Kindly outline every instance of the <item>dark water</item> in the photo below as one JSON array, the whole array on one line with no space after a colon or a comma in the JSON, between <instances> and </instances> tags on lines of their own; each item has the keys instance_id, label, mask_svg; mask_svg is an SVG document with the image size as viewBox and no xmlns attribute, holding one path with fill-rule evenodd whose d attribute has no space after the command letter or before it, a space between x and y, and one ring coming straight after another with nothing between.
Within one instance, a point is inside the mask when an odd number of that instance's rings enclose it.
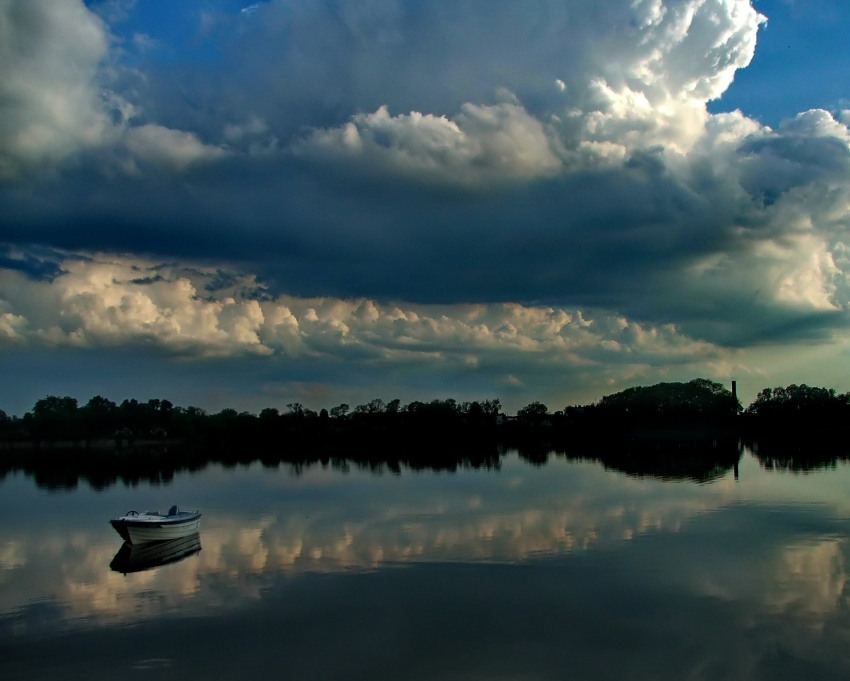
<instances>
[{"instance_id":1,"label":"dark water","mask_svg":"<svg viewBox=\"0 0 850 681\"><path fill-rule=\"evenodd\" d=\"M730 471L707 483L628 476L599 465L553 458L535 467L509 454L499 470L388 473L322 468L211 467L194 474L179 474L167 485L47 492L19 472L0 481L0 679L99 678L519 680L850 679L850 588L849 584L850 468L844 463L806 473L766 470L746 451L736 476ZM200 537L164 556L120 555L122 542L106 520L129 509L166 508L174 503L204 511ZM177 562L150 568L163 559Z\"/></svg>"}]
</instances>

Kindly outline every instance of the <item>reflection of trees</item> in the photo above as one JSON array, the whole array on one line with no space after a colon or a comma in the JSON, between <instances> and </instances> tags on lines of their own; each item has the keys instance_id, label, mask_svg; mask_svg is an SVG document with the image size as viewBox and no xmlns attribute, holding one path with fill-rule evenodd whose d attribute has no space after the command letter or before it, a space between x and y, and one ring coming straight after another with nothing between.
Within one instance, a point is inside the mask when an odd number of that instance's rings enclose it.
<instances>
[{"instance_id":1,"label":"reflection of trees","mask_svg":"<svg viewBox=\"0 0 850 681\"><path fill-rule=\"evenodd\" d=\"M762 467L768 470L783 470L804 472L837 465L838 460L845 461L850 460L850 449L845 438L838 434L816 433L805 436L790 436L777 432L749 440L748 445Z\"/></svg>"},{"instance_id":2,"label":"reflection of trees","mask_svg":"<svg viewBox=\"0 0 850 681\"><path fill-rule=\"evenodd\" d=\"M541 466L547 463L552 450L548 443L544 442L531 442L522 444L517 447L517 452L520 457L530 464L537 466Z\"/></svg>"},{"instance_id":3,"label":"reflection of trees","mask_svg":"<svg viewBox=\"0 0 850 681\"><path fill-rule=\"evenodd\" d=\"M728 438L716 439L701 439L666 441L649 441L632 443L620 450L609 451L599 456L599 460L608 467L638 477L651 477L670 480L685 479L700 482L707 482L724 476L738 464L742 453L742 448L736 438Z\"/></svg>"},{"instance_id":4,"label":"reflection of trees","mask_svg":"<svg viewBox=\"0 0 850 681\"><path fill-rule=\"evenodd\" d=\"M329 449L307 441L302 447L255 444L237 447L148 446L131 454L104 450L41 450L36 457L26 450L6 451L0 459L0 479L12 470L20 470L33 477L40 487L53 490L74 489L82 482L96 489L105 489L113 485L168 484L177 473L198 471L213 463L230 468L257 462L268 468L288 467L297 475L313 467L330 467L344 472L353 468L380 473L400 474L403 470L452 472L464 469L499 469L505 452L514 451L528 464L544 466L553 455L569 459L599 462L608 468L634 476L673 480L709 481L726 475L740 460L742 448L737 437L706 438L697 436L657 438L588 437L550 442L501 443L497 440L475 442L428 439L412 442L396 438L385 440L373 438L341 442L325 442ZM766 470L808 471L850 460L850 450L845 442L832 439L793 440L773 438L746 442L752 453Z\"/></svg>"},{"instance_id":5,"label":"reflection of trees","mask_svg":"<svg viewBox=\"0 0 850 681\"><path fill-rule=\"evenodd\" d=\"M104 489L119 483L130 486L141 484L168 484L177 473L198 471L213 463L228 468L259 462L268 469L287 465L297 475L314 466L330 467L340 470L354 468L380 473L398 474L404 469L416 471L430 470L451 472L463 469L499 469L502 452L495 442L487 439L472 441L462 438L454 440L431 437L410 441L397 437L387 438L362 437L354 439L331 438L314 441L291 442L286 446L255 440L236 446L227 441L217 446L165 445L150 445L135 448L133 452L98 449L68 449L15 450L5 451L0 459L0 477L13 470L20 470L34 478L38 486L56 491L74 489L83 481L95 489Z\"/></svg>"},{"instance_id":6,"label":"reflection of trees","mask_svg":"<svg viewBox=\"0 0 850 681\"><path fill-rule=\"evenodd\" d=\"M738 463L742 451L736 438L713 438L574 439L569 444L532 441L508 446L494 438L471 439L457 434L455 439L435 435L403 438L398 432L379 438L374 436L316 441L282 447L267 443L256 443L239 447L150 446L133 454L100 450L41 450L36 457L25 451L9 452L3 457L0 471L17 469L33 476L39 486L53 490L74 489L82 480L96 490L120 483L131 487L141 483L168 484L177 473L200 470L213 463L229 469L259 461L266 468L289 467L296 476L313 467L330 467L344 472L353 468L379 473L399 474L402 470L455 472L464 469L500 469L505 452L513 450L526 462L539 466L545 465L552 454L568 458L600 462L607 467L632 475L670 479L711 480L726 474Z\"/></svg>"},{"instance_id":7,"label":"reflection of trees","mask_svg":"<svg viewBox=\"0 0 850 681\"><path fill-rule=\"evenodd\" d=\"M174 451L164 447L149 447L138 451L139 456L126 456L103 450L80 450L70 453L66 450L41 450L36 457L21 451L5 454L0 470L21 470L34 478L38 486L54 491L75 489L82 480L96 490L106 489L118 483L130 486L141 484L169 484L177 472L200 470L211 462L204 457L195 455L190 452Z\"/></svg>"},{"instance_id":8,"label":"reflection of trees","mask_svg":"<svg viewBox=\"0 0 850 681\"><path fill-rule=\"evenodd\" d=\"M706 482L722 477L735 468L740 460L743 449L736 436L726 436L721 437L682 436L664 437L654 436L632 437L600 437L577 440L557 450L557 455L572 459L600 462L607 468L638 477L650 477L665 480L687 480Z\"/></svg>"}]
</instances>

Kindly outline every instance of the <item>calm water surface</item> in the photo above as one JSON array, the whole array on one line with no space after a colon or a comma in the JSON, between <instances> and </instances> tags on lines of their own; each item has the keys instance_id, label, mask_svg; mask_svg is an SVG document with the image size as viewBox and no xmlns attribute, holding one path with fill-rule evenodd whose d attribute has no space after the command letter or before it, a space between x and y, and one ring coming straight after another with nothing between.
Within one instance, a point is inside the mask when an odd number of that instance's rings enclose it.
<instances>
[{"instance_id":1,"label":"calm water surface","mask_svg":"<svg viewBox=\"0 0 850 681\"><path fill-rule=\"evenodd\" d=\"M806 473L767 471L745 450L738 470L704 483L627 476L594 463L551 457L545 465L533 466L509 453L498 470L382 473L324 468L209 467L198 473L179 474L167 484L46 491L19 472L0 481L0 679L78 678L233 679L490 679L653 680L850 679L850 588L849 584L850 468L845 464ZM174 503L204 511L199 542L181 561L146 569L146 555L115 563L122 541L106 521L130 509L166 508Z\"/></svg>"}]
</instances>

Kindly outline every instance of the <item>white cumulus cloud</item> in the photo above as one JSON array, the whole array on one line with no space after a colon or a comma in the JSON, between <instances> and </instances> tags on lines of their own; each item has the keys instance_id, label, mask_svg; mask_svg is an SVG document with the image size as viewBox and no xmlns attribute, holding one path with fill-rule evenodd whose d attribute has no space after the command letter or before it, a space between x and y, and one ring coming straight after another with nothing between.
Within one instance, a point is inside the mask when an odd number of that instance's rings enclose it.
<instances>
[{"instance_id":1,"label":"white cumulus cloud","mask_svg":"<svg viewBox=\"0 0 850 681\"><path fill-rule=\"evenodd\" d=\"M24 173L41 168L54 168L80 152L96 152L104 166L113 166L116 160L127 168L125 153L130 153L131 169L136 159L180 170L195 162L213 160L224 155L222 148L202 143L194 132L172 129L155 123L131 124L138 109L125 97L112 90L112 73L115 69L109 27L80 0L1 0L0 5L0 108L0 180L18 180Z\"/></svg>"},{"instance_id":2,"label":"white cumulus cloud","mask_svg":"<svg viewBox=\"0 0 850 681\"><path fill-rule=\"evenodd\" d=\"M0 179L16 176L26 168L36 164L57 162L79 149L98 143L111 125L95 77L101 63L107 56L109 42L106 26L77 0L1 0L0 5L0 143Z\"/></svg>"},{"instance_id":3,"label":"white cumulus cloud","mask_svg":"<svg viewBox=\"0 0 850 681\"><path fill-rule=\"evenodd\" d=\"M252 275L233 275L235 286L213 291L217 271L98 256L84 259L70 258L61 264L62 272L50 281L35 283L16 271L0 269L0 342L29 346L114 347L120 345L151 344L177 357L198 358L250 355L347 359L387 368L408 365L500 365L521 371L524 365L556 367L584 366L603 361L618 364L653 364L661 361L686 363L724 355L718 347L683 336L673 325L650 326L610 314L508 303L468 305L383 304L367 299L268 297Z\"/></svg>"},{"instance_id":4,"label":"white cumulus cloud","mask_svg":"<svg viewBox=\"0 0 850 681\"><path fill-rule=\"evenodd\" d=\"M553 175L562 165L553 147L553 143L544 126L520 107L512 104L485 106L466 104L454 119L415 112L392 116L384 105L372 114L356 114L350 122L340 127L314 131L311 136L295 144L294 149L299 156L329 161L355 162L368 168L372 173L406 177L430 183L471 186Z\"/></svg>"}]
</instances>

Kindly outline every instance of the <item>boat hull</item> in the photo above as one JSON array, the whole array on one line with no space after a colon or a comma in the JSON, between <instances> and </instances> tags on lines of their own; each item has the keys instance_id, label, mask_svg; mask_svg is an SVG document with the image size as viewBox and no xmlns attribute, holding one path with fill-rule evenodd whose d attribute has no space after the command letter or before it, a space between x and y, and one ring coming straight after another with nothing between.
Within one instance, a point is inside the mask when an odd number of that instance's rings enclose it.
<instances>
[{"instance_id":1,"label":"boat hull","mask_svg":"<svg viewBox=\"0 0 850 681\"><path fill-rule=\"evenodd\" d=\"M167 541L187 536L199 532L201 515L198 511L191 513L182 513L175 516L164 516L145 514L133 516L125 516L113 519L109 522L122 538L132 544Z\"/></svg>"}]
</instances>

